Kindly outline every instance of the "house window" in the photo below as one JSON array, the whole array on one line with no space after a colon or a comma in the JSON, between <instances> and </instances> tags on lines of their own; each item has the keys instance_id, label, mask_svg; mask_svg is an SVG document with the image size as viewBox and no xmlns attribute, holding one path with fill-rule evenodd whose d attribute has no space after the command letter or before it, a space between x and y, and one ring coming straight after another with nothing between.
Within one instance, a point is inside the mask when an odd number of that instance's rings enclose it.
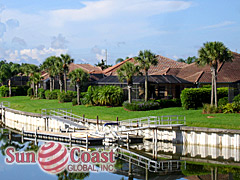
<instances>
[{"instance_id":1,"label":"house window","mask_svg":"<svg viewBox=\"0 0 240 180\"><path fill-rule=\"evenodd\" d=\"M158 94L159 98L164 98L165 96L165 86L159 86L158 91L159 91Z\"/></svg>"}]
</instances>

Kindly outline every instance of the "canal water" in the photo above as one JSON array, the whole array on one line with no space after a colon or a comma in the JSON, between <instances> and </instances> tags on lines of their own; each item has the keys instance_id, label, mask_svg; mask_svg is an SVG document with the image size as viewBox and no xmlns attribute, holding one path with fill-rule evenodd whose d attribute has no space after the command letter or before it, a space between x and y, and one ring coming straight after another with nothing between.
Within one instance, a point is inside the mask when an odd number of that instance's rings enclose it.
<instances>
[{"instance_id":1,"label":"canal water","mask_svg":"<svg viewBox=\"0 0 240 180\"><path fill-rule=\"evenodd\" d=\"M29 151L29 150L37 152L39 148L44 142L28 141L22 141L21 135L12 132L8 129L1 128L0 135L0 179L7 180L17 179L30 180L53 180L51 179L66 180L82 179L89 180L104 180L147 179L151 180L160 179L164 179L169 180L178 179L182 180L187 179L207 179L211 180L222 179L240 179L240 169L239 150L197 146L184 146L180 144L178 145L167 142L158 142L157 145L149 141L145 141L139 144L113 144L109 146L104 146L88 147L99 151L104 150L115 149L116 153L116 160L114 172L92 172L70 173L65 171L57 175L50 175L41 170L38 164L32 165L24 165L14 164L10 165L5 163L6 154L5 153L6 148L12 146L18 151ZM145 166L144 162L149 162L149 166Z\"/></svg>"}]
</instances>

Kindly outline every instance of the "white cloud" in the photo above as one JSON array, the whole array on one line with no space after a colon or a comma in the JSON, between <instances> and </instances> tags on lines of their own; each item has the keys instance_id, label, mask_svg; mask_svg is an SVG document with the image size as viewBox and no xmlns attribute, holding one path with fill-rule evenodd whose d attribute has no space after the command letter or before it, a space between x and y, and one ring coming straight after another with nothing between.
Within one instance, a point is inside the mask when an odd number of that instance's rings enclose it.
<instances>
[{"instance_id":1,"label":"white cloud","mask_svg":"<svg viewBox=\"0 0 240 180\"><path fill-rule=\"evenodd\" d=\"M232 21L226 21L216 24L211 25L203 27L201 28L204 29L212 29L219 28L227 26L234 24L236 23Z\"/></svg>"},{"instance_id":2,"label":"white cloud","mask_svg":"<svg viewBox=\"0 0 240 180\"><path fill-rule=\"evenodd\" d=\"M96 59L99 61L103 59L104 60L106 60L106 51L107 50L103 49L100 51L102 52L96 53Z\"/></svg>"},{"instance_id":3,"label":"white cloud","mask_svg":"<svg viewBox=\"0 0 240 180\"><path fill-rule=\"evenodd\" d=\"M43 62L47 57L52 56L60 56L58 55L67 53L68 50L66 49L60 49L46 48L40 49L35 48L31 49L13 50L6 50L5 53L7 61L18 62L22 61L31 63L34 62L38 63L38 64Z\"/></svg>"},{"instance_id":4,"label":"white cloud","mask_svg":"<svg viewBox=\"0 0 240 180\"><path fill-rule=\"evenodd\" d=\"M170 12L184 10L190 7L192 3L188 1L172 1L142 0L102 0L98 1L92 1L82 2L84 5L84 7L80 9L63 9L50 11L50 21L59 26L64 25L65 22L74 21L82 21L97 20L105 18L111 18L115 16L127 17L129 18L138 16L139 18L144 17L148 17L154 15Z\"/></svg>"}]
</instances>

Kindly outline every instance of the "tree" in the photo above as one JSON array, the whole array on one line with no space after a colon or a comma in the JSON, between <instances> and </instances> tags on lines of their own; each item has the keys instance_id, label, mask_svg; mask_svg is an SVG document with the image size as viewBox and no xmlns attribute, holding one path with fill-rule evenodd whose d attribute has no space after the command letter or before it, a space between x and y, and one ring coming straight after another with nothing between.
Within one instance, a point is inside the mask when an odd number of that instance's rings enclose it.
<instances>
[{"instance_id":1,"label":"tree","mask_svg":"<svg viewBox=\"0 0 240 180\"><path fill-rule=\"evenodd\" d=\"M190 64L196 62L198 60L196 56L192 56L194 57L189 57L186 59L180 58L176 61L180 62L183 62L187 64Z\"/></svg>"},{"instance_id":2,"label":"tree","mask_svg":"<svg viewBox=\"0 0 240 180\"><path fill-rule=\"evenodd\" d=\"M102 58L101 62L99 62L96 64L94 65L100 67L102 70L107 69L107 68L113 66L111 65L106 65L104 60Z\"/></svg>"},{"instance_id":3,"label":"tree","mask_svg":"<svg viewBox=\"0 0 240 180\"><path fill-rule=\"evenodd\" d=\"M65 54L61 54L60 57L62 61L63 65L64 75L64 89L66 93L67 91L67 73L69 70L69 65L74 62L74 59L71 59L70 55L67 54L63 55Z\"/></svg>"},{"instance_id":4,"label":"tree","mask_svg":"<svg viewBox=\"0 0 240 180\"><path fill-rule=\"evenodd\" d=\"M63 66L63 62L61 58L60 57L56 57L56 61L54 62L55 68L56 68L54 73L57 75L58 75L60 90L61 93L63 88L62 78L64 71Z\"/></svg>"},{"instance_id":5,"label":"tree","mask_svg":"<svg viewBox=\"0 0 240 180\"><path fill-rule=\"evenodd\" d=\"M115 62L115 64L117 64L125 60L122 58L118 58Z\"/></svg>"},{"instance_id":6,"label":"tree","mask_svg":"<svg viewBox=\"0 0 240 180\"><path fill-rule=\"evenodd\" d=\"M83 84L84 86L84 83L88 82L89 78L89 74L84 71L81 69L77 69L73 70L73 71L69 73L69 77L71 81L71 84L76 85L77 89L77 102L79 106L80 104L80 88Z\"/></svg>"},{"instance_id":7,"label":"tree","mask_svg":"<svg viewBox=\"0 0 240 180\"><path fill-rule=\"evenodd\" d=\"M31 78L35 86L35 93L34 91L35 97L38 97L38 88L39 84L43 78L39 72L35 72L33 75L32 77L31 75Z\"/></svg>"},{"instance_id":8,"label":"tree","mask_svg":"<svg viewBox=\"0 0 240 180\"><path fill-rule=\"evenodd\" d=\"M131 94L133 82L133 77L134 75L139 73L139 66L135 66L133 63L127 62L123 64L120 68L120 69L117 70L117 75L118 73L119 80L123 82L125 80L127 81L128 89L128 100L130 104L132 101Z\"/></svg>"},{"instance_id":9,"label":"tree","mask_svg":"<svg viewBox=\"0 0 240 180\"><path fill-rule=\"evenodd\" d=\"M56 56L51 56L47 58L43 63L41 67L41 69L45 70L48 73L50 82L50 91L54 90L53 89L53 79L56 74L56 67L55 63L57 59L56 60Z\"/></svg>"},{"instance_id":10,"label":"tree","mask_svg":"<svg viewBox=\"0 0 240 180\"><path fill-rule=\"evenodd\" d=\"M5 62L6 63L2 63L2 65L0 67L0 82L2 86L4 82L8 79L9 79L10 76L11 78L11 70L9 64Z\"/></svg>"},{"instance_id":11,"label":"tree","mask_svg":"<svg viewBox=\"0 0 240 180\"><path fill-rule=\"evenodd\" d=\"M145 74L145 101L149 100L148 99L148 71L149 69L152 65L155 66L158 64L158 61L155 54L154 54L149 50L143 50L145 51L140 51L138 56L134 58L136 59L135 60L139 65L140 69L143 69Z\"/></svg>"},{"instance_id":12,"label":"tree","mask_svg":"<svg viewBox=\"0 0 240 180\"><path fill-rule=\"evenodd\" d=\"M35 92L35 89L33 79L34 79L33 77L34 73L38 72L40 71L39 67L33 64L29 64L25 63L24 65L23 63L20 69L25 75L29 77L30 82L31 86L32 89L33 87L33 92Z\"/></svg>"},{"instance_id":13,"label":"tree","mask_svg":"<svg viewBox=\"0 0 240 180\"><path fill-rule=\"evenodd\" d=\"M15 76L16 75L21 72L20 67L21 67L20 64L14 63L9 63L10 68L9 81L8 86L9 84L9 97L11 97L11 78Z\"/></svg>"},{"instance_id":14,"label":"tree","mask_svg":"<svg viewBox=\"0 0 240 180\"><path fill-rule=\"evenodd\" d=\"M215 97L215 105L217 108L217 83L216 85L217 80L217 76L218 64L221 63L227 62L231 62L233 58L232 52L221 42L206 42L208 43L204 43L202 48L200 48L198 52L199 56L198 62L197 63L201 65L209 65L211 70L212 76L212 82L211 101L211 105L213 105L213 100Z\"/></svg>"}]
</instances>

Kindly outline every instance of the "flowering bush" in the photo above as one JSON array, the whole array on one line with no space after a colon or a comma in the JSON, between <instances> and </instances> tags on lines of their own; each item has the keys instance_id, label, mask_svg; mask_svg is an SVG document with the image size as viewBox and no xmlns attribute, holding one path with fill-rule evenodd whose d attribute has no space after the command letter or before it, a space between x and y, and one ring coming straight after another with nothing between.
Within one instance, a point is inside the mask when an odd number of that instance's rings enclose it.
<instances>
[{"instance_id":1,"label":"flowering bush","mask_svg":"<svg viewBox=\"0 0 240 180\"><path fill-rule=\"evenodd\" d=\"M139 101L134 101L131 103L130 103L127 101L126 100L123 104L123 107L128 110L133 111L143 111L152 110L159 109L160 107L159 103L158 102L150 101L145 102Z\"/></svg>"}]
</instances>

